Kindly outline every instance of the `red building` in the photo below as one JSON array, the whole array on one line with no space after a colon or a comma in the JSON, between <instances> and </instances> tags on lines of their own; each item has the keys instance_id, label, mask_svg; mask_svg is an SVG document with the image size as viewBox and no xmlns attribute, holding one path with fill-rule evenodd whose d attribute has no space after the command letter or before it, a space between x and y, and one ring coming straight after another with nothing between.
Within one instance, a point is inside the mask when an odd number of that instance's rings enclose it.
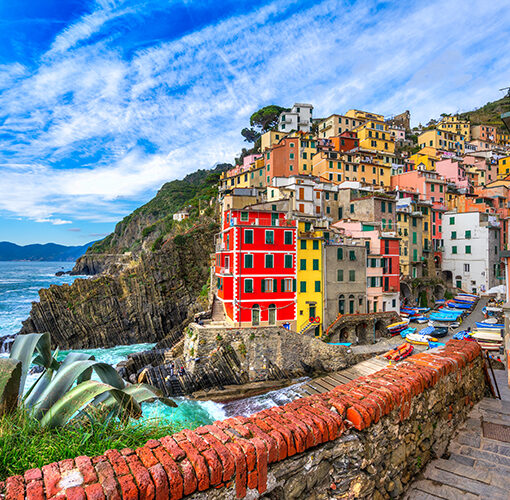
<instances>
[{"instance_id":1,"label":"red building","mask_svg":"<svg viewBox=\"0 0 510 500\"><path fill-rule=\"evenodd\" d=\"M383 259L383 294L395 294L398 296L393 298L397 300L400 293L400 277L399 238L395 236L391 236L387 233L381 233L380 241L381 245L380 252Z\"/></svg>"},{"instance_id":2,"label":"red building","mask_svg":"<svg viewBox=\"0 0 510 500\"><path fill-rule=\"evenodd\" d=\"M227 318L237 327L258 326L289 324L294 330L296 315L296 274L297 230L296 221L287 221L284 212L247 210L229 210L223 213L222 229L217 239L215 272L218 298L223 304Z\"/></svg>"},{"instance_id":3,"label":"red building","mask_svg":"<svg viewBox=\"0 0 510 500\"><path fill-rule=\"evenodd\" d=\"M359 140L356 133L351 131L344 131L338 136L330 137L335 150L342 152L350 151L356 148L358 148L359 144Z\"/></svg>"}]
</instances>

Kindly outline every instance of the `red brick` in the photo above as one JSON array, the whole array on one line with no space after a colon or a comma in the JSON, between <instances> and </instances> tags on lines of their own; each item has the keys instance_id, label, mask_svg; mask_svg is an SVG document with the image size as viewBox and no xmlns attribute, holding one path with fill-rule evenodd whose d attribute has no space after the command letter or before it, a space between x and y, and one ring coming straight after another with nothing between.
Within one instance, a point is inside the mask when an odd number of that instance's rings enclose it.
<instances>
[{"instance_id":1,"label":"red brick","mask_svg":"<svg viewBox=\"0 0 510 500\"><path fill-rule=\"evenodd\" d=\"M102 462L106 462L107 460L105 456L103 455L99 455L101 456L96 456L91 458L93 465L95 465Z\"/></svg>"},{"instance_id":2,"label":"red brick","mask_svg":"<svg viewBox=\"0 0 510 500\"><path fill-rule=\"evenodd\" d=\"M237 498L244 498L246 494L247 482L247 469L246 458L240 446L236 443L229 443L224 444L234 457L236 466L236 477L235 481L236 485L236 492Z\"/></svg>"},{"instance_id":3,"label":"red brick","mask_svg":"<svg viewBox=\"0 0 510 500\"><path fill-rule=\"evenodd\" d=\"M343 418L345 417L347 408L341 401L341 400L331 395L330 399L329 397L329 402L333 408L337 411L339 415Z\"/></svg>"},{"instance_id":4,"label":"red brick","mask_svg":"<svg viewBox=\"0 0 510 500\"><path fill-rule=\"evenodd\" d=\"M131 455L135 453L131 448L123 448L125 449L121 449L120 452L123 456L127 456Z\"/></svg>"},{"instance_id":5,"label":"red brick","mask_svg":"<svg viewBox=\"0 0 510 500\"><path fill-rule=\"evenodd\" d=\"M247 481L247 485L249 489L253 489L257 488L258 482L258 473L256 469L248 473Z\"/></svg>"},{"instance_id":6,"label":"red brick","mask_svg":"<svg viewBox=\"0 0 510 500\"><path fill-rule=\"evenodd\" d=\"M105 496L109 499L121 499L120 493L118 489L114 471L112 467L108 461L101 461L96 464L95 467L98 477L99 482L103 489Z\"/></svg>"},{"instance_id":7,"label":"red brick","mask_svg":"<svg viewBox=\"0 0 510 500\"><path fill-rule=\"evenodd\" d=\"M255 436L259 437L264 442L266 447L268 451L268 463L272 463L277 461L278 454L276 442L274 438L265 432L261 430L258 426L253 423L247 423L246 426L252 433Z\"/></svg>"},{"instance_id":8,"label":"red brick","mask_svg":"<svg viewBox=\"0 0 510 500\"><path fill-rule=\"evenodd\" d=\"M299 426L295 423L296 417L291 414L291 418L295 420L293 421L287 418L283 415L276 412L273 413L273 419L280 424L281 427L284 427L290 430L292 434L296 452L300 453L306 450L306 437L309 430L306 425L301 422L300 421L300 425L305 427L306 431L305 431ZM290 454L290 447L289 449L289 456Z\"/></svg>"},{"instance_id":9,"label":"red brick","mask_svg":"<svg viewBox=\"0 0 510 500\"><path fill-rule=\"evenodd\" d=\"M73 459L66 459L58 462L59 467L61 474L61 475L65 472L71 471L75 468Z\"/></svg>"},{"instance_id":10,"label":"red brick","mask_svg":"<svg viewBox=\"0 0 510 500\"><path fill-rule=\"evenodd\" d=\"M59 468L57 463L52 463L42 467L44 486L45 484L45 490L47 497L51 497L57 495L60 491L59 483L61 478Z\"/></svg>"},{"instance_id":11,"label":"red brick","mask_svg":"<svg viewBox=\"0 0 510 500\"><path fill-rule=\"evenodd\" d=\"M235 465L234 458L229 450L214 436L210 434L207 433L203 434L203 438L215 451L219 457L221 461L222 467L222 478L223 482L229 481L233 476L235 472Z\"/></svg>"},{"instance_id":12,"label":"red brick","mask_svg":"<svg viewBox=\"0 0 510 500\"><path fill-rule=\"evenodd\" d=\"M192 464L198 481L198 491L204 491L209 488L210 481L209 480L209 474L208 470L207 465L203 456L199 454L197 450L193 446L184 436L184 440L179 441L179 445L186 454L188 458Z\"/></svg>"},{"instance_id":13,"label":"red brick","mask_svg":"<svg viewBox=\"0 0 510 500\"><path fill-rule=\"evenodd\" d=\"M158 463L149 468L149 471L152 477L155 487L155 496L156 500L167 500L170 498L169 487L168 483L167 476L163 467L160 463Z\"/></svg>"},{"instance_id":14,"label":"red brick","mask_svg":"<svg viewBox=\"0 0 510 500\"><path fill-rule=\"evenodd\" d=\"M69 500L86 500L86 496L85 491L82 486L75 486L65 489L66 497Z\"/></svg>"},{"instance_id":15,"label":"red brick","mask_svg":"<svg viewBox=\"0 0 510 500\"><path fill-rule=\"evenodd\" d=\"M257 462L258 482L257 487L260 494L264 493L267 488L267 476L268 454L266 447L263 440L259 437L255 437L251 439L255 446L257 457Z\"/></svg>"},{"instance_id":16,"label":"red brick","mask_svg":"<svg viewBox=\"0 0 510 500\"><path fill-rule=\"evenodd\" d=\"M125 457L122 456L118 450L106 450L105 455L114 469L116 475L119 476L125 475L130 473L129 468L126 462Z\"/></svg>"},{"instance_id":17,"label":"red brick","mask_svg":"<svg viewBox=\"0 0 510 500\"><path fill-rule=\"evenodd\" d=\"M36 480L42 480L42 473L41 469L37 468L27 470L24 474L24 481L28 483L29 481Z\"/></svg>"},{"instance_id":18,"label":"red brick","mask_svg":"<svg viewBox=\"0 0 510 500\"><path fill-rule=\"evenodd\" d=\"M292 412L289 411L281 416L291 421L296 427L302 431L304 445L304 449L307 449L316 445L322 442L322 436L319 428L312 418L305 414L300 414L297 409ZM298 438L299 437L295 437L295 443Z\"/></svg>"},{"instance_id":19,"label":"red brick","mask_svg":"<svg viewBox=\"0 0 510 500\"><path fill-rule=\"evenodd\" d=\"M177 464L161 446L153 450L156 457L160 462L164 468L166 472L169 485L170 496L171 500L180 500L183 496L183 487L184 485L182 476L179 468Z\"/></svg>"},{"instance_id":20,"label":"red brick","mask_svg":"<svg viewBox=\"0 0 510 500\"><path fill-rule=\"evenodd\" d=\"M155 489L149 471L145 468L140 460L136 454L126 456L126 460L128 464L135 481L140 493L140 498L151 500L155 498Z\"/></svg>"},{"instance_id":21,"label":"red brick","mask_svg":"<svg viewBox=\"0 0 510 500\"><path fill-rule=\"evenodd\" d=\"M222 480L223 468L220 460L216 452L213 447L203 451L202 454L206 461L209 471L209 480L211 486L215 486L219 484Z\"/></svg>"},{"instance_id":22,"label":"red brick","mask_svg":"<svg viewBox=\"0 0 510 500\"><path fill-rule=\"evenodd\" d=\"M186 454L177 444L174 439L170 436L166 436L160 439L161 443L168 452L173 459L178 462L186 458Z\"/></svg>"},{"instance_id":23,"label":"red brick","mask_svg":"<svg viewBox=\"0 0 510 500\"><path fill-rule=\"evenodd\" d=\"M320 429L323 437L323 442L327 442L336 438L336 429L335 422L326 415L322 415L321 413L316 410L314 412L312 406L304 406L300 411L301 414L307 415L315 422L316 422Z\"/></svg>"},{"instance_id":24,"label":"red brick","mask_svg":"<svg viewBox=\"0 0 510 500\"><path fill-rule=\"evenodd\" d=\"M148 468L153 466L157 464L158 462L150 448L143 446L145 447L140 447L135 450L136 453L145 467Z\"/></svg>"},{"instance_id":25,"label":"red brick","mask_svg":"<svg viewBox=\"0 0 510 500\"><path fill-rule=\"evenodd\" d=\"M264 432L270 435L274 439L276 448L276 461L281 461L287 457L287 446L286 441L283 435L279 431L272 429L263 419L252 417L254 424Z\"/></svg>"},{"instance_id":26,"label":"red brick","mask_svg":"<svg viewBox=\"0 0 510 500\"><path fill-rule=\"evenodd\" d=\"M89 485L85 487L85 491L87 498L87 500L105 500L105 496L103 492L103 490L100 484L99 483L95 483Z\"/></svg>"},{"instance_id":27,"label":"red brick","mask_svg":"<svg viewBox=\"0 0 510 500\"><path fill-rule=\"evenodd\" d=\"M217 422L215 422L215 423L206 427L210 434L214 435L218 440L224 444L229 441L230 441L230 436L229 436L217 426Z\"/></svg>"},{"instance_id":28,"label":"red brick","mask_svg":"<svg viewBox=\"0 0 510 500\"><path fill-rule=\"evenodd\" d=\"M274 429L274 430L279 432L284 438L286 443L287 451L287 456L292 456L296 454L296 450L293 436L289 429L285 426L278 422L270 416L264 418L264 422Z\"/></svg>"},{"instance_id":29,"label":"red brick","mask_svg":"<svg viewBox=\"0 0 510 500\"><path fill-rule=\"evenodd\" d=\"M329 440L334 440L339 434L339 423L342 424L342 420L337 415L325 408L312 405L306 410L316 415L321 419L325 420L328 428Z\"/></svg>"},{"instance_id":30,"label":"red brick","mask_svg":"<svg viewBox=\"0 0 510 500\"><path fill-rule=\"evenodd\" d=\"M86 456L80 456L75 459L75 463L81 473L83 477L83 484L89 484L97 481L97 475L93 466L92 467L92 462L90 458Z\"/></svg>"},{"instance_id":31,"label":"red brick","mask_svg":"<svg viewBox=\"0 0 510 500\"><path fill-rule=\"evenodd\" d=\"M26 500L44 500L46 497L44 492L44 488L42 480L32 480L27 484L26 489ZM1 493L1 488L0 491Z\"/></svg>"},{"instance_id":32,"label":"red brick","mask_svg":"<svg viewBox=\"0 0 510 500\"><path fill-rule=\"evenodd\" d=\"M117 479L121 492L121 496L123 500L138 500L138 489L133 478L130 474L122 476L118 476Z\"/></svg>"},{"instance_id":33,"label":"red brick","mask_svg":"<svg viewBox=\"0 0 510 500\"><path fill-rule=\"evenodd\" d=\"M149 439L145 445L152 449L161 446L161 445L160 441L153 439Z\"/></svg>"},{"instance_id":34,"label":"red brick","mask_svg":"<svg viewBox=\"0 0 510 500\"><path fill-rule=\"evenodd\" d=\"M5 500L24 500L25 492L23 476L12 476L7 478L5 482L6 486L6 491Z\"/></svg>"}]
</instances>

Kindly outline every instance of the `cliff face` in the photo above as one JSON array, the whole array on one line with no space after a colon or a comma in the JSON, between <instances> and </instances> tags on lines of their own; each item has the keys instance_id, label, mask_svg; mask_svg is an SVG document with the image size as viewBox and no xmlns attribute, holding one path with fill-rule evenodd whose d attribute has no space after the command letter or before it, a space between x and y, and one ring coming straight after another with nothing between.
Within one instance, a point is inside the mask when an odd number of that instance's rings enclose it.
<instances>
[{"instance_id":1,"label":"cliff face","mask_svg":"<svg viewBox=\"0 0 510 500\"><path fill-rule=\"evenodd\" d=\"M156 342L166 337L178 339L182 334L182 325L192 319L194 313L205 308L207 298L200 298L201 292L209 277L210 254L213 250L214 235L219 228L213 219L204 218L184 234L177 234L164 243L159 250L142 252L136 256L125 255L105 261L109 267L115 266L118 273L89 279L77 279L72 285L52 286L39 292L40 302L34 303L29 317L24 323L20 333L47 331L51 333L53 343L63 349L78 348L110 347L115 345L146 342ZM102 262L93 257L89 262ZM87 253L82 262L88 259Z\"/></svg>"}]
</instances>

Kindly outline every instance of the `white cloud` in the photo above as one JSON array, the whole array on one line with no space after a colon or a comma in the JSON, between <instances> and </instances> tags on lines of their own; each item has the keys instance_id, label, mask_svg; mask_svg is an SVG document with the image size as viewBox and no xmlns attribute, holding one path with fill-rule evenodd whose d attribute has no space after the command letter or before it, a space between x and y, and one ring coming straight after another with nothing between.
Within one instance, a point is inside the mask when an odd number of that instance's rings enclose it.
<instances>
[{"instance_id":1,"label":"white cloud","mask_svg":"<svg viewBox=\"0 0 510 500\"><path fill-rule=\"evenodd\" d=\"M246 145L239 133L257 107L271 103L290 106L295 101L313 102L317 117L357 107L391 115L409 108L416 123L445 112L468 109L498 97L498 90L510 77L510 64L506 51L510 13L500 2L472 1L468 10L462 0L386 4L385 8L375 13L375 2L338 3L332 0L302 7L297 3L283 0L222 21L176 39L137 50L124 50L124 35L117 26L126 24L151 36L150 26L140 21L149 15L154 3L118 3L105 0L97 3L97 8L61 32L33 70L20 63L0 67L0 133L3 139L0 155L0 210L15 215L35 219L67 222L72 219L114 222L132 208L132 200L144 200L164 182L194 170L232 159Z\"/></svg>"}]
</instances>

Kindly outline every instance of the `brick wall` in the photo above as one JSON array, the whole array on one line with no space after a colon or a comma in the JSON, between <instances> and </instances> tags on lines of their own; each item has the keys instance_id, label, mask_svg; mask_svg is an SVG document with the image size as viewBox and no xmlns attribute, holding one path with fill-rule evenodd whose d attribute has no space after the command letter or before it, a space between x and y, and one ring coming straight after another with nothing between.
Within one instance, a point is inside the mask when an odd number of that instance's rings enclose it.
<instances>
[{"instance_id":1,"label":"brick wall","mask_svg":"<svg viewBox=\"0 0 510 500\"><path fill-rule=\"evenodd\" d=\"M255 497L266 494L274 498L327 498L342 494L350 498L397 498L406 485L430 458L442 454L457 424L463 419L474 402L481 398L485 388L480 350L475 342L451 341L442 349L412 356L408 361L340 386L327 393L300 399L286 405L264 410L248 418L238 417L148 442L139 449L110 450L98 458L78 457L28 471L22 476L10 477L0 485L0 499L66 499L141 498L179 499L193 494L192 498L213 499Z\"/></svg>"}]
</instances>

